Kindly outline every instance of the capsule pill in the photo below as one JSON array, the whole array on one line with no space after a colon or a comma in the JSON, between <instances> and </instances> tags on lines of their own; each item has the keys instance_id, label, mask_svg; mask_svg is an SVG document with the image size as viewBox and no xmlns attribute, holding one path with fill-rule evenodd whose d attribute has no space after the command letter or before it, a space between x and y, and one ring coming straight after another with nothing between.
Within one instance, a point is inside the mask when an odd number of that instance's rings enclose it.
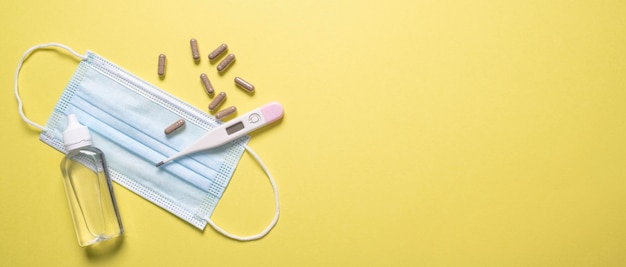
<instances>
[{"instance_id":1,"label":"capsule pill","mask_svg":"<svg viewBox=\"0 0 626 267\"><path fill-rule=\"evenodd\" d=\"M216 118L221 120L221 119L229 116L235 113L236 113L237 110L235 106L231 106L231 107L226 108L217 112L215 115Z\"/></svg>"},{"instance_id":2,"label":"capsule pill","mask_svg":"<svg viewBox=\"0 0 626 267\"><path fill-rule=\"evenodd\" d=\"M204 73L203 72L200 76L202 83L207 93L208 94L212 96L214 93L214 89L208 78L208 76Z\"/></svg>"},{"instance_id":3,"label":"capsule pill","mask_svg":"<svg viewBox=\"0 0 626 267\"><path fill-rule=\"evenodd\" d=\"M192 52L192 56L194 60L196 62L200 60L200 55L198 47L197 40L194 38L193 37L190 41L190 44Z\"/></svg>"},{"instance_id":4,"label":"capsule pill","mask_svg":"<svg viewBox=\"0 0 626 267\"><path fill-rule=\"evenodd\" d=\"M183 126L184 126L185 122L183 119L180 119L178 120L166 128L164 131L165 134L168 135L175 131Z\"/></svg>"},{"instance_id":5,"label":"capsule pill","mask_svg":"<svg viewBox=\"0 0 626 267\"><path fill-rule=\"evenodd\" d=\"M215 111L224 101L226 97L226 93L222 92L220 92L213 100L209 105L209 110L211 111Z\"/></svg>"},{"instance_id":6,"label":"capsule pill","mask_svg":"<svg viewBox=\"0 0 626 267\"><path fill-rule=\"evenodd\" d=\"M209 60L213 60L217 58L224 52L228 49L228 48L226 44L222 44L219 46L208 55Z\"/></svg>"},{"instance_id":7,"label":"capsule pill","mask_svg":"<svg viewBox=\"0 0 626 267\"><path fill-rule=\"evenodd\" d=\"M159 56L158 65L158 73L159 77L164 77L165 75L166 61L166 57L164 54L160 54Z\"/></svg>"},{"instance_id":8,"label":"capsule pill","mask_svg":"<svg viewBox=\"0 0 626 267\"><path fill-rule=\"evenodd\" d=\"M254 92L255 88L254 85L253 85L239 77L235 77L234 81L236 85L243 89L247 90L249 92Z\"/></svg>"},{"instance_id":9,"label":"capsule pill","mask_svg":"<svg viewBox=\"0 0 626 267\"><path fill-rule=\"evenodd\" d=\"M217 67L218 72L222 72L226 70L235 60L235 55L233 54L228 54L225 59L220 62Z\"/></svg>"}]
</instances>

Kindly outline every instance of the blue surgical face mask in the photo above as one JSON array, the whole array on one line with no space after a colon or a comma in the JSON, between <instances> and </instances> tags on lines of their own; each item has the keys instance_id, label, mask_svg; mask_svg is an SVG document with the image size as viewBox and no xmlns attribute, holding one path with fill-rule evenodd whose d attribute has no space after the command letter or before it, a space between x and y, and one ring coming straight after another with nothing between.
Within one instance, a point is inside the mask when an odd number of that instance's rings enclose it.
<instances>
[{"instance_id":1,"label":"blue surgical face mask","mask_svg":"<svg viewBox=\"0 0 626 267\"><path fill-rule=\"evenodd\" d=\"M146 82L118 66L92 52L82 55L61 44L47 44L30 48L24 55L18 66L15 76L15 93L18 100L20 114L26 122L42 130L40 140L58 150L65 153L62 134L66 126L66 115L75 113L80 122L91 130L93 145L100 148L106 154L112 179L116 182L200 229L204 229L207 223L226 236L240 240L258 239L268 233L278 220L279 211L277 191L271 175L255 153L247 147L248 135L227 145L188 156L159 168L153 164L182 149L219 124L215 118ZM276 197L276 212L273 220L265 230L257 235L242 237L229 234L212 222L210 217L229 182L244 150L248 150L259 163L270 179ZM17 86L19 71L23 62L34 50L51 46L61 47L82 59L45 126L41 126L29 120L24 116ZM186 121L185 128L173 135L165 135L163 130L173 122L181 118Z\"/></svg>"}]
</instances>

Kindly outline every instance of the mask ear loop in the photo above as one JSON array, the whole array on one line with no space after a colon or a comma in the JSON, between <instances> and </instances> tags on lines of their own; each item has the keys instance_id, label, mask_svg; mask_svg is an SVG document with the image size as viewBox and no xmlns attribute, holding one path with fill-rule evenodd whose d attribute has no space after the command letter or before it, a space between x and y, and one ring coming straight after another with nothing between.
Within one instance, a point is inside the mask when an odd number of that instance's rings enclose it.
<instances>
[{"instance_id":1,"label":"mask ear loop","mask_svg":"<svg viewBox=\"0 0 626 267\"><path fill-rule=\"evenodd\" d=\"M270 182L273 189L275 201L275 214L273 219L270 223L264 230L257 234L249 236L239 236L231 234L227 232L223 229L218 226L209 218L206 219L209 224L217 231L222 234L232 239L243 241L247 241L256 240L261 238L268 234L271 230L276 224L278 220L280 212L279 204L278 193L277 187L272 177L267 168L263 162L257 154L249 147L246 144L244 147L253 157L259 164L268 177Z\"/></svg>"},{"instance_id":2,"label":"mask ear loop","mask_svg":"<svg viewBox=\"0 0 626 267\"><path fill-rule=\"evenodd\" d=\"M19 95L18 87L19 73L24 62L29 57L31 53L37 50L50 47L56 47L64 49L82 60L86 60L88 56L79 54L69 47L65 45L57 43L47 43L34 46L28 49L23 55L19 62L15 73L14 80L14 91L16 98L18 102L18 111L21 117L26 123L43 131L44 127L39 124L34 122L27 118L23 111L23 104L21 99Z\"/></svg>"}]
</instances>

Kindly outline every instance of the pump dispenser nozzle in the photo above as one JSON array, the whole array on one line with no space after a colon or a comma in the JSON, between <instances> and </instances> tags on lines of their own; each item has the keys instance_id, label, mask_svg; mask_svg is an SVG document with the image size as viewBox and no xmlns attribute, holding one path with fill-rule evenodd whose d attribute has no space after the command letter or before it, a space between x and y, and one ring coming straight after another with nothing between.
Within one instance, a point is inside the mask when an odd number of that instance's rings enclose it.
<instances>
[{"instance_id":1,"label":"pump dispenser nozzle","mask_svg":"<svg viewBox=\"0 0 626 267\"><path fill-rule=\"evenodd\" d=\"M63 138L65 147L67 151L82 147L92 145L91 136L89 130L86 126L80 124L75 114L69 114L67 117L67 126L63 134Z\"/></svg>"}]
</instances>

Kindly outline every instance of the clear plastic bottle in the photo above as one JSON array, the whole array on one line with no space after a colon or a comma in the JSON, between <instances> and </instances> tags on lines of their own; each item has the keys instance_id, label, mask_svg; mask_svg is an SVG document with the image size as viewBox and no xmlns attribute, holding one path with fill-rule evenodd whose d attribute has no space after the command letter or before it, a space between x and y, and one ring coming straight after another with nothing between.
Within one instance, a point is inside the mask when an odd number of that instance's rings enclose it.
<instances>
[{"instance_id":1,"label":"clear plastic bottle","mask_svg":"<svg viewBox=\"0 0 626 267\"><path fill-rule=\"evenodd\" d=\"M67 154L61 163L61 168L64 178L66 193L78 240L80 246L86 246L121 235L124 231L116 202L111 180L108 171L104 154L98 148L91 146L91 138L88 128L80 124L74 114L69 114L67 128L63 133L63 137Z\"/></svg>"}]
</instances>

